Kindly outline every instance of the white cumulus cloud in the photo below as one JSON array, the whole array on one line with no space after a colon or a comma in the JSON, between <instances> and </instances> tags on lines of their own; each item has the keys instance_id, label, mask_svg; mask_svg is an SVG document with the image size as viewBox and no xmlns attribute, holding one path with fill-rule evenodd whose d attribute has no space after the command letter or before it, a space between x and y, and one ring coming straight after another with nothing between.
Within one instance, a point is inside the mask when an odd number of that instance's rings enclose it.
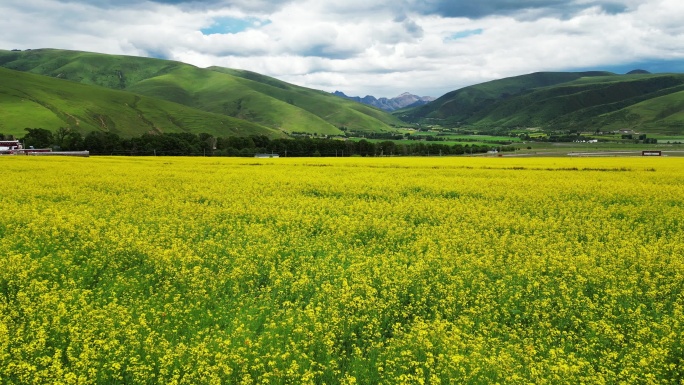
<instances>
[{"instance_id":1,"label":"white cumulus cloud","mask_svg":"<svg viewBox=\"0 0 684 385\"><path fill-rule=\"evenodd\" d=\"M538 71L558 71L615 68L639 64L682 70L684 59L684 4L677 0L484 0L476 2L441 0L355 0L328 2L313 0L266 1L228 0L191 1L175 0L156 1L4 0L0 5L0 21L3 27L0 43L2 49L56 48L157 57L183 61L200 66L216 65L250 70L308 87L331 91L339 89L350 95L395 96L405 91L437 97L453 89L488 80Z\"/></svg>"}]
</instances>

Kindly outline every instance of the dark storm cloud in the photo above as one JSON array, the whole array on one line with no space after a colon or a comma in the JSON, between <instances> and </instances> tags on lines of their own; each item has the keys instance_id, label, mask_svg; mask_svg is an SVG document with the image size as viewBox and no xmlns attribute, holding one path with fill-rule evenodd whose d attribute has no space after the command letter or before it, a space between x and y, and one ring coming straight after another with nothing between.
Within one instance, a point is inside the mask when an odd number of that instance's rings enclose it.
<instances>
[{"instance_id":1,"label":"dark storm cloud","mask_svg":"<svg viewBox=\"0 0 684 385\"><path fill-rule=\"evenodd\" d=\"M458 0L454 1L446 0L429 0L424 3L423 10L424 12L436 14L445 17L462 17L476 19L494 15L511 15L520 14L527 11L535 11L542 14L551 14L569 16L588 8L598 6L608 13L614 14L623 12L627 10L627 6L617 1L596 1L579 4L573 1L561 0L494 0L472 1Z\"/></svg>"}]
</instances>

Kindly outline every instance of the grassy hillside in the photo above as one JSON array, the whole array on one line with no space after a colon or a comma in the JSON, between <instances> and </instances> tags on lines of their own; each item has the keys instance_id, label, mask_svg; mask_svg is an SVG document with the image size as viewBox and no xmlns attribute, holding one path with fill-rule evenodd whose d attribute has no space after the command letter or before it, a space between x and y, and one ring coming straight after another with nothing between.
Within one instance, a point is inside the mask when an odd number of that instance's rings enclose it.
<instances>
[{"instance_id":1,"label":"grassy hillside","mask_svg":"<svg viewBox=\"0 0 684 385\"><path fill-rule=\"evenodd\" d=\"M395 126L404 124L398 119L382 111L334 97L326 93L296 86L254 73L220 68L202 69L184 63L155 59L47 49L20 52L0 51L0 65L9 68L83 83L124 90L185 105L200 110L248 121L289 133L341 134L343 129L366 132L393 131Z\"/></svg>"},{"instance_id":2,"label":"grassy hillside","mask_svg":"<svg viewBox=\"0 0 684 385\"><path fill-rule=\"evenodd\" d=\"M210 67L209 69L244 79L249 80L249 85L254 89L300 107L312 113L321 114L338 126L344 126L352 128L361 126L365 124L374 124L373 119L391 126L401 126L406 124L394 116L371 106L340 98L325 92L292 85L288 83L250 71L237 70L218 67ZM345 109L339 109L342 105Z\"/></svg>"},{"instance_id":3,"label":"grassy hillside","mask_svg":"<svg viewBox=\"0 0 684 385\"><path fill-rule=\"evenodd\" d=\"M143 80L164 74L186 65L179 62L148 58L125 56L107 55L85 52L50 49L39 49L27 51L8 51L0 50L0 65L6 68L64 79L86 84L97 85L109 88L124 89Z\"/></svg>"},{"instance_id":4,"label":"grassy hillside","mask_svg":"<svg viewBox=\"0 0 684 385\"><path fill-rule=\"evenodd\" d=\"M474 116L479 125L515 126L553 126L561 128L570 128L580 125L590 125L595 117L621 109L637 103L680 90L684 84L684 76L660 76L644 75L625 78L618 77L612 81L585 82L585 81L541 88L529 93L501 101Z\"/></svg>"},{"instance_id":5,"label":"grassy hillside","mask_svg":"<svg viewBox=\"0 0 684 385\"><path fill-rule=\"evenodd\" d=\"M279 131L222 115L202 111L185 106L128 92L109 89L97 86L80 84L38 75L0 68L0 133L21 136L25 134L24 128L28 127L35 128L39 127L53 130L60 127L69 127L83 133L99 130L111 132L126 137L137 136L147 132L189 132L198 133L205 132L218 136L242 136L252 134L263 134L272 137L277 137L282 135Z\"/></svg>"},{"instance_id":6,"label":"grassy hillside","mask_svg":"<svg viewBox=\"0 0 684 385\"><path fill-rule=\"evenodd\" d=\"M540 73L499 80L469 87L450 93L427 106L402 112L409 120L440 122L444 124L488 128L539 127L557 129L607 130L623 128L630 128L645 132L659 132L677 134L684 132L684 117L681 113L684 103L684 74L646 74L620 75L598 72L584 73Z\"/></svg>"},{"instance_id":7,"label":"grassy hillside","mask_svg":"<svg viewBox=\"0 0 684 385\"><path fill-rule=\"evenodd\" d=\"M140 82L128 88L130 91L158 98L164 98L200 109L241 119L254 122L290 133L298 132L334 135L343 133L339 128L322 118L303 109L254 89L248 84L244 84L250 81L213 71L204 70L189 66L185 66L176 69L167 74L151 78Z\"/></svg>"},{"instance_id":8,"label":"grassy hillside","mask_svg":"<svg viewBox=\"0 0 684 385\"><path fill-rule=\"evenodd\" d=\"M623 109L610 113L602 115L596 118L596 126L605 126L608 130L623 129L632 129L645 132L666 134L681 135L684 131L684 90L670 94L646 100Z\"/></svg>"},{"instance_id":9,"label":"grassy hillside","mask_svg":"<svg viewBox=\"0 0 684 385\"><path fill-rule=\"evenodd\" d=\"M536 73L497 80L476 85L450 92L428 104L402 113L412 119L428 118L447 119L453 121L469 121L474 116L499 102L503 101L541 87L546 87L569 82L585 77L604 76L611 75L606 72L557 73L546 72L548 73Z\"/></svg>"}]
</instances>

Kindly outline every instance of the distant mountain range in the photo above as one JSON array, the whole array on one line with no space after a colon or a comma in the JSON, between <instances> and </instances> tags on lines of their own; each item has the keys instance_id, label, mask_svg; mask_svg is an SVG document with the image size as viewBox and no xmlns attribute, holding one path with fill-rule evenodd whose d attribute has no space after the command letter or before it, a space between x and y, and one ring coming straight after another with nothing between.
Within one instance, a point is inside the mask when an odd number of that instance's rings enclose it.
<instances>
[{"instance_id":1,"label":"distant mountain range","mask_svg":"<svg viewBox=\"0 0 684 385\"><path fill-rule=\"evenodd\" d=\"M297 86L257 73L218 67L200 68L184 63L157 59L49 49L27 51L0 51L0 134L23 136L25 127L56 130L62 126L83 133L98 131L113 133L123 137L134 137L146 133L207 133L220 137L259 135L278 138L307 134L316 135L343 135L350 132L367 134L398 132L399 128L416 124L501 130L528 128L556 130L611 131L626 129L644 133L684 134L684 74L652 74L642 70L635 70L623 75L609 72L541 72L496 80L455 90L435 100L406 93L394 98L351 98L340 92L331 93Z\"/></svg>"},{"instance_id":2,"label":"distant mountain range","mask_svg":"<svg viewBox=\"0 0 684 385\"><path fill-rule=\"evenodd\" d=\"M684 74L652 74L643 70L635 70L623 75L607 72L541 72L496 80L455 90L424 106L396 112L397 116L407 122L458 127L490 129L540 128L544 129L613 131L623 129L628 129L646 133L684 134Z\"/></svg>"},{"instance_id":3,"label":"distant mountain range","mask_svg":"<svg viewBox=\"0 0 684 385\"><path fill-rule=\"evenodd\" d=\"M436 98L428 96L421 97L407 92L393 98L379 98L369 95L362 98L357 96L353 97L347 95L340 91L334 91L334 95L368 105L390 112L406 108L422 106L436 99Z\"/></svg>"},{"instance_id":4,"label":"distant mountain range","mask_svg":"<svg viewBox=\"0 0 684 385\"><path fill-rule=\"evenodd\" d=\"M23 136L25 127L53 130L64 127L83 133L99 130L129 138L146 133L209 133L216 136L235 136L264 135L274 138L300 134L341 135L350 131L366 133L395 132L404 122L386 112L334 96L327 92L301 87L253 72L218 67L200 68L180 62L148 58L51 49L37 49L22 51L0 51L0 82L0 134Z\"/></svg>"}]
</instances>

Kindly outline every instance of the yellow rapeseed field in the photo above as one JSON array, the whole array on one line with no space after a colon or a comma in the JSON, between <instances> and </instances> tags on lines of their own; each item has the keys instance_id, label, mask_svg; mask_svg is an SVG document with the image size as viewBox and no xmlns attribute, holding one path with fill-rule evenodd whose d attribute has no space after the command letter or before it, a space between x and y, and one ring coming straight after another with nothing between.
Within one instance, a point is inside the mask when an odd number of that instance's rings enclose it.
<instances>
[{"instance_id":1,"label":"yellow rapeseed field","mask_svg":"<svg viewBox=\"0 0 684 385\"><path fill-rule=\"evenodd\" d=\"M604 159L400 158L347 159L78 158L3 157L0 226L0 383L7 384L400 384L562 384L684 384L684 159L608 158Z\"/></svg>"}]
</instances>

